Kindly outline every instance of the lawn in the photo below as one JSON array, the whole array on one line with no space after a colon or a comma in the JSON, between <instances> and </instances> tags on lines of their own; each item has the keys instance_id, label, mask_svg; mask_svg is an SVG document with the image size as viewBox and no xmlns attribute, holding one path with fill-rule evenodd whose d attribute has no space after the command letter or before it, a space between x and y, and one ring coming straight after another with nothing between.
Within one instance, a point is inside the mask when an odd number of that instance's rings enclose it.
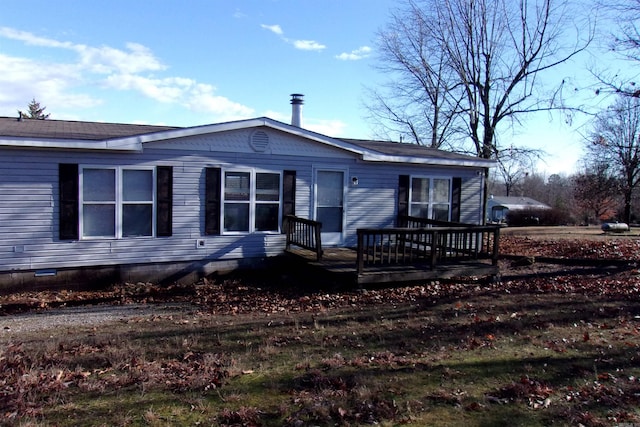
<instances>
[{"instance_id":1,"label":"lawn","mask_svg":"<svg viewBox=\"0 0 640 427\"><path fill-rule=\"evenodd\" d=\"M179 315L141 316L99 325L76 326L0 335L0 415L6 424L43 426L90 425L151 426L178 425L261 426L397 425L536 426L548 425L627 426L640 423L640 308L638 271L631 266L567 272L526 266L519 270L506 266L508 273L499 284L477 280L435 282L362 291L330 290L305 286L304 278L289 278L282 285L267 287L265 277L239 277L203 282L182 288L162 289L148 285L121 285L90 296L93 303L99 295L113 304L137 303L158 304L179 300L193 306ZM44 293L3 298L1 307L51 306L90 297L79 292L67 294ZM623 246L638 243L629 239L615 243L615 253L608 241L581 243L586 253L626 254ZM530 250L508 237L506 247Z\"/></svg>"}]
</instances>

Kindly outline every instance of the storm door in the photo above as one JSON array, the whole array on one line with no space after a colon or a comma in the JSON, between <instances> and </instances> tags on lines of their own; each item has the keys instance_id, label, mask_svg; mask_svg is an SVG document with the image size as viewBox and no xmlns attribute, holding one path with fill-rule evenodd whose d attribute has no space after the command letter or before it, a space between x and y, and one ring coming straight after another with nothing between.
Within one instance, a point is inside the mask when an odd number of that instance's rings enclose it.
<instances>
[{"instance_id":1,"label":"storm door","mask_svg":"<svg viewBox=\"0 0 640 427\"><path fill-rule=\"evenodd\" d=\"M345 178L345 172L338 170L316 170L315 216L315 220L322 223L322 245L337 245L341 244L343 239L344 217L344 200Z\"/></svg>"}]
</instances>

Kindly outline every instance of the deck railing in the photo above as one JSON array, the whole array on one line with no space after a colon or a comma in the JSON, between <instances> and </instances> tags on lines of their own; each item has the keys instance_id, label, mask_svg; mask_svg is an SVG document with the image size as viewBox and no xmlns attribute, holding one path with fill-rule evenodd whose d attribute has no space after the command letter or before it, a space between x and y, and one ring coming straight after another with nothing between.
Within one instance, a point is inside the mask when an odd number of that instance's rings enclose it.
<instances>
[{"instance_id":1,"label":"deck railing","mask_svg":"<svg viewBox=\"0 0 640 427\"><path fill-rule=\"evenodd\" d=\"M323 252L321 238L321 231L322 223L320 222L298 217L291 215L286 215L283 221L283 225L286 236L286 250L289 251L292 245L315 252L317 261L321 261Z\"/></svg>"},{"instance_id":2,"label":"deck railing","mask_svg":"<svg viewBox=\"0 0 640 427\"><path fill-rule=\"evenodd\" d=\"M499 252L499 226L482 226L463 224L455 224L414 217L401 217L400 222L408 227L383 229L357 229L357 274L362 274L366 266L381 265L394 265L427 264L432 270L440 263L452 263L456 261L462 261L484 259L490 259L493 265L497 265Z\"/></svg>"}]
</instances>

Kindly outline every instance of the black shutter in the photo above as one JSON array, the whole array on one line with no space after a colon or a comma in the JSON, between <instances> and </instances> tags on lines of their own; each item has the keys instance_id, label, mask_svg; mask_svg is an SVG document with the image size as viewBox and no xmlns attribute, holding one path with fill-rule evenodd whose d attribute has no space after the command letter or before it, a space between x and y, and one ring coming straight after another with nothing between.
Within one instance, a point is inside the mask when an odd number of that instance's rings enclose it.
<instances>
[{"instance_id":1,"label":"black shutter","mask_svg":"<svg viewBox=\"0 0 640 427\"><path fill-rule=\"evenodd\" d=\"M219 235L221 230L220 223L221 191L221 168L205 168L205 235Z\"/></svg>"},{"instance_id":2,"label":"black shutter","mask_svg":"<svg viewBox=\"0 0 640 427\"><path fill-rule=\"evenodd\" d=\"M78 164L59 164L59 236L60 240L75 240L79 239L79 187L78 183L79 177L78 168Z\"/></svg>"},{"instance_id":3,"label":"black shutter","mask_svg":"<svg viewBox=\"0 0 640 427\"><path fill-rule=\"evenodd\" d=\"M451 222L460 222L461 212L461 202L462 182L462 178L458 177L454 177L452 180L452 188L451 211Z\"/></svg>"},{"instance_id":4,"label":"black shutter","mask_svg":"<svg viewBox=\"0 0 640 427\"><path fill-rule=\"evenodd\" d=\"M397 226L402 227L406 226L405 222L400 220L400 216L409 216L409 199L410 175L399 175L398 194L398 222Z\"/></svg>"},{"instance_id":5,"label":"black shutter","mask_svg":"<svg viewBox=\"0 0 640 427\"><path fill-rule=\"evenodd\" d=\"M172 236L172 213L173 191L173 168L170 166L158 166L156 172L156 188L157 192L156 197L157 204L156 215L156 235L161 237Z\"/></svg>"},{"instance_id":6,"label":"black shutter","mask_svg":"<svg viewBox=\"0 0 640 427\"><path fill-rule=\"evenodd\" d=\"M295 204L296 182L296 171L288 170L283 171L283 218L287 215L295 215ZM282 234L286 232L283 221Z\"/></svg>"}]
</instances>

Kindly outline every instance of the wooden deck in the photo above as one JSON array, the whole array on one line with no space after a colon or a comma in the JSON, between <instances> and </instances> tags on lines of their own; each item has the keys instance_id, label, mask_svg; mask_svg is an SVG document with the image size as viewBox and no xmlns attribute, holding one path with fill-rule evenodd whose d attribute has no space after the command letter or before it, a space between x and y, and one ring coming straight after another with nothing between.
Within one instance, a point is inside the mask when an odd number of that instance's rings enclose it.
<instances>
[{"instance_id":1,"label":"wooden deck","mask_svg":"<svg viewBox=\"0 0 640 427\"><path fill-rule=\"evenodd\" d=\"M358 274L356 266L357 258L357 250L353 248L324 248L322 258L318 260L315 252L305 249L293 248L288 251L289 255L306 264L310 271L316 270L319 274L324 274L338 282L360 285L373 284L396 283L447 279L459 277L489 277L499 275L499 269L489 261L473 261L469 260L438 264L432 269L429 263L424 262L407 265L399 264L377 264L366 267L362 273Z\"/></svg>"},{"instance_id":2,"label":"wooden deck","mask_svg":"<svg viewBox=\"0 0 640 427\"><path fill-rule=\"evenodd\" d=\"M304 262L308 267L327 274L339 281L360 285L367 284L394 283L476 276L482 277L499 275L498 258L499 227L440 222L414 217L400 217L397 221L405 227L378 229L357 229L357 248L323 248L321 240L321 223L306 219L288 216L286 222L287 243L286 252Z\"/></svg>"}]
</instances>

